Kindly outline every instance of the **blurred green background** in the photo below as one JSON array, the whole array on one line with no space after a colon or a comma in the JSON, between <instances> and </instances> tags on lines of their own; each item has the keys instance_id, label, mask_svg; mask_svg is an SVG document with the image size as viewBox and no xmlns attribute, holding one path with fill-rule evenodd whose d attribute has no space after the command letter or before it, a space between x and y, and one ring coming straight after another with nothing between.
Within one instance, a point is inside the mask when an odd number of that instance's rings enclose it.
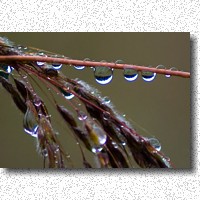
<instances>
[{"instance_id":1,"label":"blurred green background","mask_svg":"<svg viewBox=\"0 0 200 200\"><path fill-rule=\"evenodd\" d=\"M190 168L190 80L185 78L175 77L167 78L162 75L158 75L153 82L144 82L140 76L133 82L129 82L124 79L122 70L115 70L113 79L111 83L107 85L100 85L95 81L93 73L91 69L77 70L72 67L63 67L62 71L68 78L78 78L87 82L100 90L103 96L108 96L119 112L126 115L127 120L131 122L140 134L149 137L156 137L160 142L162 146L162 150L171 160L174 164L176 168ZM176 67L180 70L186 71L190 71L190 33L0 33L0 36L8 37L13 42L26 46L35 47L67 56L71 58L78 59L88 58L98 61L105 60L110 62L115 61L120 59L127 63L149 66L156 66L160 64L164 65L169 68ZM0 167L9 168L43 168L43 163L42 159L36 152L36 144L35 139L25 133L22 126L23 116L15 106L7 92L0 85L0 91L1 95L0 100L0 123L1 127L0 132ZM68 141L68 150L77 161L76 167L80 167L80 153L75 144ZM60 121L54 116L55 121ZM61 142L65 145L65 139ZM64 131L66 127L62 124ZM60 135L64 134L60 132Z\"/></svg>"}]
</instances>

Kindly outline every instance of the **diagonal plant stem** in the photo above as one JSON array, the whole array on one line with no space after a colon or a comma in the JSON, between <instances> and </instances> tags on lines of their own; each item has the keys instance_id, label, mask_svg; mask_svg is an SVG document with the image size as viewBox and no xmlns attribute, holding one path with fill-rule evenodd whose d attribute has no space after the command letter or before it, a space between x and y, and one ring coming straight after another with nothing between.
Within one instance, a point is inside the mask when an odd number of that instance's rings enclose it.
<instances>
[{"instance_id":1,"label":"diagonal plant stem","mask_svg":"<svg viewBox=\"0 0 200 200\"><path fill-rule=\"evenodd\" d=\"M86 61L80 60L75 60L67 58L56 58L52 57L32 56L28 56L22 55L24 56L18 55L8 55L4 56L0 56L0 62L5 61L3 62L18 61L29 61L53 63L57 63L71 65L80 66L93 67L97 66L108 67L115 69L123 69L127 68L129 69L133 69L137 71L147 71L159 74L175 76L177 76L185 78L190 78L190 73L188 72L179 71L175 71L168 69L159 69L152 67L141 66L129 64L121 64L105 62Z\"/></svg>"}]
</instances>

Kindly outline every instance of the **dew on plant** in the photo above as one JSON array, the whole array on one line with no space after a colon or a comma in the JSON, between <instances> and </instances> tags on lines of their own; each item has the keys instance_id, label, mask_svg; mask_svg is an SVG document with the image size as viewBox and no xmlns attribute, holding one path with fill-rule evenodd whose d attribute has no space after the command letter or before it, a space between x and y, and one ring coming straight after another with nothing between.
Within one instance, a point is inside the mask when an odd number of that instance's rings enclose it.
<instances>
[{"instance_id":1,"label":"dew on plant","mask_svg":"<svg viewBox=\"0 0 200 200\"><path fill-rule=\"evenodd\" d=\"M161 145L159 141L157 140L159 139L153 138L149 138L148 141L157 151L160 151L161 149Z\"/></svg>"},{"instance_id":2,"label":"dew on plant","mask_svg":"<svg viewBox=\"0 0 200 200\"><path fill-rule=\"evenodd\" d=\"M110 83L113 77L113 69L106 67L95 67L94 69L94 73L95 79L98 83L104 85Z\"/></svg>"},{"instance_id":3,"label":"dew on plant","mask_svg":"<svg viewBox=\"0 0 200 200\"><path fill-rule=\"evenodd\" d=\"M177 71L179 70L175 67L171 67L170 70L173 71ZM165 76L166 78L170 78L172 76L167 74Z\"/></svg>"},{"instance_id":4,"label":"dew on plant","mask_svg":"<svg viewBox=\"0 0 200 200\"><path fill-rule=\"evenodd\" d=\"M62 64L57 63L53 63L52 65L53 69L58 70L60 70L62 68Z\"/></svg>"},{"instance_id":5,"label":"dew on plant","mask_svg":"<svg viewBox=\"0 0 200 200\"><path fill-rule=\"evenodd\" d=\"M27 104L27 110L24 116L23 123L24 131L30 135L34 137L37 137L38 121L37 117L37 113L34 107L31 102L28 101Z\"/></svg>"},{"instance_id":6,"label":"dew on plant","mask_svg":"<svg viewBox=\"0 0 200 200\"><path fill-rule=\"evenodd\" d=\"M138 72L136 70L132 69L125 68L124 71L124 78L128 81L135 81L138 77Z\"/></svg>"},{"instance_id":7,"label":"dew on plant","mask_svg":"<svg viewBox=\"0 0 200 200\"><path fill-rule=\"evenodd\" d=\"M143 80L147 82L150 82L154 80L156 76L156 73L148 71L143 71L141 72L142 78Z\"/></svg>"},{"instance_id":8,"label":"dew on plant","mask_svg":"<svg viewBox=\"0 0 200 200\"><path fill-rule=\"evenodd\" d=\"M82 121L86 120L88 116L84 113L86 112L80 111L78 111L78 118L81 122Z\"/></svg>"}]
</instances>

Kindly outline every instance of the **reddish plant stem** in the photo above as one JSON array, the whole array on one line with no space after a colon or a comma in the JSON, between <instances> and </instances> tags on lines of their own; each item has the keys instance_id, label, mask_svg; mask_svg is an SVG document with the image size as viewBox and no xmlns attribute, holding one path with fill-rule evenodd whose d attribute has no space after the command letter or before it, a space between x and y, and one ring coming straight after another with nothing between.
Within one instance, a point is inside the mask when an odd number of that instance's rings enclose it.
<instances>
[{"instance_id":1,"label":"reddish plant stem","mask_svg":"<svg viewBox=\"0 0 200 200\"><path fill-rule=\"evenodd\" d=\"M97 66L108 67L115 69L122 69L126 68L133 69L139 71L147 71L155 73L160 74L175 76L179 76L185 78L190 78L190 74L189 72L177 71L173 71L169 69L159 69L152 67L148 67L135 65L127 64L121 64L104 62L84 61L80 60L76 60L65 58L60 58L46 57L36 56L16 55L14 56L0 56L0 62L5 61L3 62L18 61L31 61L38 62L36 61L51 63L56 63L72 65L79 66L93 67Z\"/></svg>"}]
</instances>

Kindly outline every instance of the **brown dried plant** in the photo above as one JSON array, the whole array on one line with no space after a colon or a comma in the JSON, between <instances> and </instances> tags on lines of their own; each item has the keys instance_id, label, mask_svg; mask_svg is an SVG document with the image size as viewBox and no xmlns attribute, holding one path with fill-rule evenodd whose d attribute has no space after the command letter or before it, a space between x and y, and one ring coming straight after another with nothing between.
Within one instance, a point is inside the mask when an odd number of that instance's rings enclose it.
<instances>
[{"instance_id":1,"label":"brown dried plant","mask_svg":"<svg viewBox=\"0 0 200 200\"><path fill-rule=\"evenodd\" d=\"M64 151L65 142L60 142L57 134L52 125L52 119L45 102L39 95L34 86L33 82L40 87L40 84L45 85L52 98L52 101L55 108L71 130L71 134L79 147L82 159L83 168L132 168L138 166L142 168L172 168L173 166L169 158L164 155L160 150L160 145L157 139L144 137L138 134L126 120L115 111L111 103L105 98L101 97L98 91L83 81L76 79L69 79L59 70L62 64L72 65L78 68L89 67L93 67L95 72L96 79L103 84L109 81L112 77L112 69L116 68L124 70L127 79L133 79L137 77L139 71L143 72L143 77L149 80L153 78L155 73L179 76L189 78L190 74L186 72L167 70L162 66L155 68L118 63L96 62L85 60L73 60L47 52L15 45L6 38L0 38L0 81L2 85L10 94L14 102L18 108L24 115L23 125L25 132L34 137L37 141L39 154L44 158L44 167L55 168L70 168L74 167L73 162L69 154ZM95 164L91 164L87 159L87 151L92 152L94 157L97 158ZM54 94L64 99L68 104L70 109L58 103ZM82 104L81 108L78 104Z\"/></svg>"}]
</instances>

